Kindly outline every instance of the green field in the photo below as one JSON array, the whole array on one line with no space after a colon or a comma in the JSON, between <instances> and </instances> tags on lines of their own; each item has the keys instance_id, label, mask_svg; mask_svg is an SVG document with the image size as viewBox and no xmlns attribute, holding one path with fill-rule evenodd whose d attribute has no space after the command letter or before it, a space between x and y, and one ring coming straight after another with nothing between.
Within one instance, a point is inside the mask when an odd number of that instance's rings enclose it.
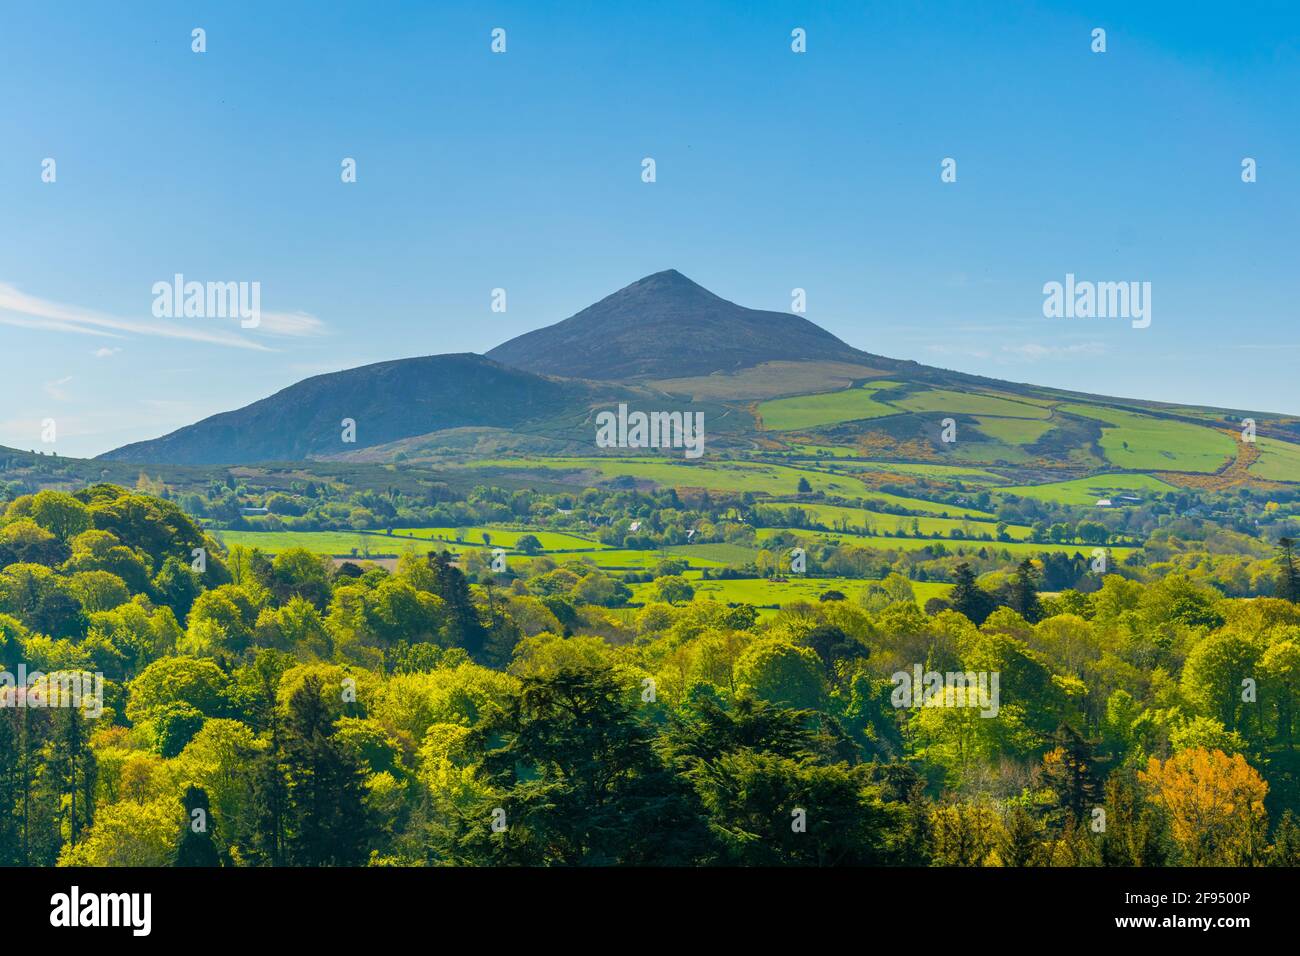
<instances>
[{"instance_id":1,"label":"green field","mask_svg":"<svg viewBox=\"0 0 1300 956\"><path fill-rule=\"evenodd\" d=\"M963 393L940 389L929 389L891 400L891 404L909 411L940 414L960 414L1035 419L1046 419L1051 417L1051 410L1041 406L978 393Z\"/></svg>"},{"instance_id":2,"label":"green field","mask_svg":"<svg viewBox=\"0 0 1300 956\"><path fill-rule=\"evenodd\" d=\"M404 541L375 532L303 531L247 531L224 530L212 532L229 547L236 545L260 549L267 554L276 554L292 548L303 548L314 553L335 556L364 555L385 556L398 555L409 550L427 550L414 541ZM451 545L448 550L461 550Z\"/></svg>"},{"instance_id":3,"label":"green field","mask_svg":"<svg viewBox=\"0 0 1300 956\"><path fill-rule=\"evenodd\" d=\"M806 478L814 490L847 497L859 497L869 492L869 487L857 478L844 475L831 475L815 470L767 463L730 461L711 461L707 463L688 463L659 458L538 458L534 459L491 459L472 462L471 467L562 470L595 470L607 477L630 476L670 487L692 487L723 491L753 491L777 496L797 493L799 478Z\"/></svg>"},{"instance_id":4,"label":"green field","mask_svg":"<svg viewBox=\"0 0 1300 956\"><path fill-rule=\"evenodd\" d=\"M1032 444L1055 426L1049 421L1019 418L977 417L977 426L980 432L998 441L1012 445L1023 445Z\"/></svg>"},{"instance_id":5,"label":"green field","mask_svg":"<svg viewBox=\"0 0 1300 956\"><path fill-rule=\"evenodd\" d=\"M732 545L711 545L685 546L649 550L615 549L611 548L597 551L556 554L551 557L560 565L570 561L589 562L602 569L648 570L655 567L666 558L687 560L692 568L717 568L732 564L743 565L753 560L756 552L750 549Z\"/></svg>"},{"instance_id":6,"label":"green field","mask_svg":"<svg viewBox=\"0 0 1300 956\"><path fill-rule=\"evenodd\" d=\"M861 524L865 512L882 515L887 519L900 517L910 521L910 516L891 515L885 512L875 512L868 508L789 501L767 503L772 507L798 507L814 517L821 523L833 528L839 526L839 522L846 520L851 524ZM901 501L923 505L933 510L929 514L939 517L961 518L965 514L975 518L992 518L990 514L973 509L961 509L954 506L942 505L917 499L905 499L895 496L873 495L872 498L878 500L892 500L891 504Z\"/></svg>"},{"instance_id":7,"label":"green field","mask_svg":"<svg viewBox=\"0 0 1300 956\"><path fill-rule=\"evenodd\" d=\"M353 554L393 555L412 550L422 553L432 548L458 553L466 549L486 549L481 536L484 531L491 535L491 546L512 549L519 538L525 534L532 534L539 539L546 551L594 550L605 547L596 541L564 533L483 527L466 527L467 535L464 541L456 542L454 528L437 528L395 529L391 537L383 531L342 532L336 531L240 531L227 530L216 532L228 546L239 544L273 554L295 547L301 547L316 553L343 556Z\"/></svg>"},{"instance_id":8,"label":"green field","mask_svg":"<svg viewBox=\"0 0 1300 956\"><path fill-rule=\"evenodd\" d=\"M938 517L951 518L971 517L993 520L995 516L989 512L973 508L874 491L862 496L868 506L882 503ZM821 514L823 523L832 524L840 516L860 514L863 509L846 506L810 503L777 501L768 503L773 506L794 504L813 513Z\"/></svg>"},{"instance_id":9,"label":"green field","mask_svg":"<svg viewBox=\"0 0 1300 956\"><path fill-rule=\"evenodd\" d=\"M1249 473L1257 477L1270 480L1292 482L1300 482L1300 445L1262 437L1256 438L1261 457L1249 467Z\"/></svg>"},{"instance_id":10,"label":"green field","mask_svg":"<svg viewBox=\"0 0 1300 956\"><path fill-rule=\"evenodd\" d=\"M901 527L909 531L913 528L913 521L923 534L947 537L954 528L977 535L986 532L996 535L997 522L993 522L924 516L902 516L881 512L867 511L866 516L876 530L887 529L893 531ZM1008 535L1014 539L1025 539L1032 532L1028 526L1008 524L1005 529Z\"/></svg>"},{"instance_id":11,"label":"green field","mask_svg":"<svg viewBox=\"0 0 1300 956\"><path fill-rule=\"evenodd\" d=\"M606 549L601 551L578 552L553 555L553 560L562 565L574 561L592 564L604 570L646 570L654 568L667 557L687 559L692 567L724 567L728 562L697 555L676 552L671 549L665 552L660 550Z\"/></svg>"},{"instance_id":12,"label":"green field","mask_svg":"<svg viewBox=\"0 0 1300 956\"><path fill-rule=\"evenodd\" d=\"M1000 483L1006 480L1004 476L982 469L942 464L879 462L863 463L861 470L868 471L884 471L950 480L977 481Z\"/></svg>"},{"instance_id":13,"label":"green field","mask_svg":"<svg viewBox=\"0 0 1300 956\"><path fill-rule=\"evenodd\" d=\"M964 439L950 446L947 454L955 460L976 463L996 463L1002 466L1024 464L1032 458L1021 445L1007 444L991 440L977 440L970 436L974 433L968 430ZM1006 481L1005 477L999 480Z\"/></svg>"},{"instance_id":14,"label":"green field","mask_svg":"<svg viewBox=\"0 0 1300 956\"><path fill-rule=\"evenodd\" d=\"M841 446L809 445L793 445L798 457L814 462L820 462L823 468L862 471L881 471L935 478L977 481L1002 482L1006 480L1003 476L983 469L965 466L931 463L878 461L863 457L857 449ZM847 462L838 459L852 459Z\"/></svg>"},{"instance_id":15,"label":"green field","mask_svg":"<svg viewBox=\"0 0 1300 956\"><path fill-rule=\"evenodd\" d=\"M1093 505L1101 498L1113 498L1116 494L1134 493L1148 501L1153 495L1179 490L1173 486L1149 475L1141 474L1106 474L1092 477L1028 486L1015 486L996 488L997 492L1042 500L1082 506Z\"/></svg>"},{"instance_id":16,"label":"green field","mask_svg":"<svg viewBox=\"0 0 1300 956\"><path fill-rule=\"evenodd\" d=\"M377 532L273 532L217 531L228 547L236 544L274 554L293 548L304 548L314 553L335 556L395 556L410 550L422 554L431 549L446 550L459 554L475 550L486 552L489 548L473 538L463 544L452 541L453 529L401 529L415 533L413 537L390 536ZM531 533L556 550L545 552L560 565L570 560L589 561L602 568L649 569L659 564L666 557L687 559L693 567L721 567L730 564L743 565L753 560L756 552L743 546L719 543L671 547L665 550L616 549L557 532L486 529L492 536L492 546L510 549L521 534ZM586 550L575 550L568 546L574 542L585 545ZM446 532L445 540L436 536Z\"/></svg>"},{"instance_id":17,"label":"green field","mask_svg":"<svg viewBox=\"0 0 1300 956\"><path fill-rule=\"evenodd\" d=\"M876 392L898 386L891 382L873 382L862 386L834 392L770 400L760 404L757 410L765 429L777 431L803 429L842 422L876 418L897 414L898 410L882 403L875 398Z\"/></svg>"},{"instance_id":18,"label":"green field","mask_svg":"<svg viewBox=\"0 0 1300 956\"><path fill-rule=\"evenodd\" d=\"M685 557L695 561L713 561L740 566L753 561L756 555L756 548L730 543L703 543L695 545L674 547L668 549L671 557Z\"/></svg>"},{"instance_id":19,"label":"green field","mask_svg":"<svg viewBox=\"0 0 1300 956\"><path fill-rule=\"evenodd\" d=\"M778 583L767 579L747 579L716 581L692 580L697 599L710 599L725 603L745 603L761 607L783 605L799 601L817 603L821 594L836 589L855 602L873 581L838 577L818 578L792 577ZM952 588L949 584L926 582L911 582L918 604L922 605L932 597L942 597ZM631 584L635 601L642 602L653 600L654 582Z\"/></svg>"},{"instance_id":20,"label":"green field","mask_svg":"<svg viewBox=\"0 0 1300 956\"><path fill-rule=\"evenodd\" d=\"M492 547L514 548L518 540L527 534L537 538L545 551L564 551L597 549L605 547L594 539L568 533L523 529L511 529L477 526L460 528L443 527L439 528L409 528L393 529L394 536L419 539L435 539L445 542L456 542L456 534L458 530L466 532L462 543L471 547L484 547L483 534L489 535Z\"/></svg>"},{"instance_id":21,"label":"green field","mask_svg":"<svg viewBox=\"0 0 1300 956\"><path fill-rule=\"evenodd\" d=\"M868 521L877 532L886 529L892 531L900 527L910 530L914 519L923 533L946 536L953 528L964 529L969 526L975 534L986 530L992 535L995 531L997 522L961 519L962 509L951 509L958 517L913 516L899 515L863 508L818 504L803 504L795 502L785 502L771 505L775 507L787 506L800 508L812 519L833 529L844 527L850 529L861 528ZM1007 525L1007 533L1017 539L1027 537L1031 529L1022 525ZM987 514L983 512L970 512L973 516Z\"/></svg>"},{"instance_id":22,"label":"green field","mask_svg":"<svg viewBox=\"0 0 1300 956\"><path fill-rule=\"evenodd\" d=\"M1095 545L1038 543L1020 541L1010 542L952 539L932 539L909 537L868 536L851 533L793 529L757 528L757 537L761 544L773 537L787 532L807 538L815 538L831 543L878 550L917 551L939 543L950 552L961 551L971 552L985 548L991 551L1006 551L1014 555L1032 555L1045 552L1090 555ZM1131 547L1110 547L1111 551L1116 558L1122 559L1138 549Z\"/></svg>"},{"instance_id":23,"label":"green field","mask_svg":"<svg viewBox=\"0 0 1300 956\"><path fill-rule=\"evenodd\" d=\"M838 458L853 458L860 454L856 448L848 446L835 446L819 444L793 443L787 447L799 456L805 456L811 458L827 457Z\"/></svg>"},{"instance_id":24,"label":"green field","mask_svg":"<svg viewBox=\"0 0 1300 956\"><path fill-rule=\"evenodd\" d=\"M1060 406L1062 411L1107 423L1103 428L1100 444L1108 460L1118 467L1137 470L1160 470L1214 473L1236 456L1236 444L1232 437L1221 431L1188 423L1161 419L1117 409L1087 405L1067 404Z\"/></svg>"}]
</instances>

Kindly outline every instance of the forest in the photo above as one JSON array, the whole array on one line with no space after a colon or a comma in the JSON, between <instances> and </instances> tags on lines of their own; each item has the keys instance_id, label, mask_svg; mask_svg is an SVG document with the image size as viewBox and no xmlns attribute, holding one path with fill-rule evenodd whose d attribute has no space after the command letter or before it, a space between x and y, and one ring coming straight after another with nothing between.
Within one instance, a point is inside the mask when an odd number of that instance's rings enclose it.
<instances>
[{"instance_id":1,"label":"forest","mask_svg":"<svg viewBox=\"0 0 1300 956\"><path fill-rule=\"evenodd\" d=\"M489 550L419 542L387 566L284 546L274 554L232 542L165 496L98 483L75 490L9 494L0 527L0 863L11 866L497 866L501 865L1290 866L1300 862L1300 764L1294 748L1300 692L1300 574L1291 537L1242 558L1252 575L1235 591L1222 564L1230 551L1176 535L1176 508L1156 538L1166 548L1092 572L1080 557L1070 586L1044 586L1052 555L928 555L949 589L929 602L913 592L917 568L875 559L877 582L854 598L834 590L772 608L711 599L667 559L637 584L577 556L518 553L499 571ZM572 498L538 492L506 500L530 514L572 512ZM657 511L669 501L631 489L586 502ZM65 706L70 674L102 680L102 699ZM811 552L814 578L838 548ZM899 693L912 674L923 675L925 693ZM712 502L720 523L744 503Z\"/></svg>"}]
</instances>

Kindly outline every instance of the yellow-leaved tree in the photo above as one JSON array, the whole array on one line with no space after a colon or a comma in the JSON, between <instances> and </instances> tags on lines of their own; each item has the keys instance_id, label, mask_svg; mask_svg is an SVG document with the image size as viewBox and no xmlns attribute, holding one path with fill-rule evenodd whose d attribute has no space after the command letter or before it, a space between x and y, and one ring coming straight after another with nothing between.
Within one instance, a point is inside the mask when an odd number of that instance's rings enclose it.
<instances>
[{"instance_id":1,"label":"yellow-leaved tree","mask_svg":"<svg viewBox=\"0 0 1300 956\"><path fill-rule=\"evenodd\" d=\"M1258 864L1267 849L1267 817L1263 805L1269 786L1240 753L1230 756L1219 750L1192 748L1183 751L1164 761L1151 757L1147 770L1139 772L1139 779L1148 790L1148 797L1167 813L1171 834L1181 853L1183 863L1192 866L1244 866Z\"/></svg>"}]
</instances>

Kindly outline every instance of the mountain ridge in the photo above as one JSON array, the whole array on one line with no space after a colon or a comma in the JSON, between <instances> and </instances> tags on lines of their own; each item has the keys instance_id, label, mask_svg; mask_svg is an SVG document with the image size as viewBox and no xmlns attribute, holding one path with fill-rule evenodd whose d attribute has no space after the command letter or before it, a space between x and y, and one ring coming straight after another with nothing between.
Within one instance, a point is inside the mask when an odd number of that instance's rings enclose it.
<instances>
[{"instance_id":1,"label":"mountain ridge","mask_svg":"<svg viewBox=\"0 0 1300 956\"><path fill-rule=\"evenodd\" d=\"M307 378L240 409L219 413L152 440L128 444L97 457L104 460L209 465L297 459L389 442L411 436L413 426L424 432L463 426L506 427L520 422L514 408L528 408L535 416L579 406L590 398L590 387L577 382L563 382L510 368L475 353L452 353L386 361ZM343 442L344 419L356 422L356 442Z\"/></svg>"},{"instance_id":2,"label":"mountain ridge","mask_svg":"<svg viewBox=\"0 0 1300 956\"><path fill-rule=\"evenodd\" d=\"M213 415L156 439L132 443L97 456L103 461L208 465L348 457L366 449L401 451L477 448L472 429L495 429L494 446L572 449L590 445L593 411L624 401L646 409L671 409L686 404L709 412L712 447L759 447L776 432L796 435L801 429L772 426L771 412L788 421L815 421L803 430L836 443L867 441L881 454L952 454L954 447L940 443L939 423L951 417L980 442L979 409L996 414L1008 396L1050 407L1051 426L1038 441L985 442L985 461L1014 465L1044 454L1054 462L1087 468L1109 460L1101 444L1106 430L1134 426L1070 408L1071 401L1220 429L1244 416L1231 410L1083 394L1045 386L1011 382L876 355L854 348L802 316L748 309L717 296L672 268L643 277L562 321L512 338L484 354L458 353L391 360L307 378L241 408ZM1300 422L1290 416L1260 415L1260 434L1294 442L1300 436ZM814 397L825 406L811 417L770 401L782 395ZM896 387L883 403L869 397L877 381ZM356 422L355 442L342 441L343 419Z\"/></svg>"}]
</instances>

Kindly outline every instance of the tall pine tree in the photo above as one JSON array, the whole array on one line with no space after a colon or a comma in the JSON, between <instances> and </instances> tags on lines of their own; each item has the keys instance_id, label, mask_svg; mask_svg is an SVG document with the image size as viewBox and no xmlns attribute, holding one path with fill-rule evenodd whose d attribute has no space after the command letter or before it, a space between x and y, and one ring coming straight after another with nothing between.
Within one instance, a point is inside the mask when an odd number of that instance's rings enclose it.
<instances>
[{"instance_id":1,"label":"tall pine tree","mask_svg":"<svg viewBox=\"0 0 1300 956\"><path fill-rule=\"evenodd\" d=\"M185 820L175 859L175 867L214 867L219 865L219 856L212 838L209 799L205 789L191 785L186 791L182 801L185 812Z\"/></svg>"},{"instance_id":2,"label":"tall pine tree","mask_svg":"<svg viewBox=\"0 0 1300 956\"><path fill-rule=\"evenodd\" d=\"M365 770L358 760L335 736L334 721L319 678L309 676L289 699L284 739L284 766L286 782L288 819L286 838L288 862L296 866L355 866L364 864L373 827L366 799Z\"/></svg>"},{"instance_id":3,"label":"tall pine tree","mask_svg":"<svg viewBox=\"0 0 1300 956\"><path fill-rule=\"evenodd\" d=\"M1277 586L1278 596L1293 603L1300 603L1300 571L1295 553L1295 543L1292 538L1283 536L1279 539L1278 546L1279 555L1278 560L1280 565Z\"/></svg>"},{"instance_id":4,"label":"tall pine tree","mask_svg":"<svg viewBox=\"0 0 1300 956\"><path fill-rule=\"evenodd\" d=\"M1032 562L1027 556L1018 566L1015 578L1011 584L1009 606L1030 623L1036 623L1043 617L1036 584L1036 573Z\"/></svg>"},{"instance_id":5,"label":"tall pine tree","mask_svg":"<svg viewBox=\"0 0 1300 956\"><path fill-rule=\"evenodd\" d=\"M961 613L977 626L982 625L996 607L996 602L992 595L980 588L968 563L962 562L954 570L954 587L949 596L953 609Z\"/></svg>"},{"instance_id":6,"label":"tall pine tree","mask_svg":"<svg viewBox=\"0 0 1300 956\"><path fill-rule=\"evenodd\" d=\"M447 552L431 553L428 557L429 567L433 570L435 592L445 603L451 619L450 626L455 644L463 648L474 660L482 660L489 632L481 621L470 594L468 582L464 574L452 564L451 557Z\"/></svg>"}]
</instances>

